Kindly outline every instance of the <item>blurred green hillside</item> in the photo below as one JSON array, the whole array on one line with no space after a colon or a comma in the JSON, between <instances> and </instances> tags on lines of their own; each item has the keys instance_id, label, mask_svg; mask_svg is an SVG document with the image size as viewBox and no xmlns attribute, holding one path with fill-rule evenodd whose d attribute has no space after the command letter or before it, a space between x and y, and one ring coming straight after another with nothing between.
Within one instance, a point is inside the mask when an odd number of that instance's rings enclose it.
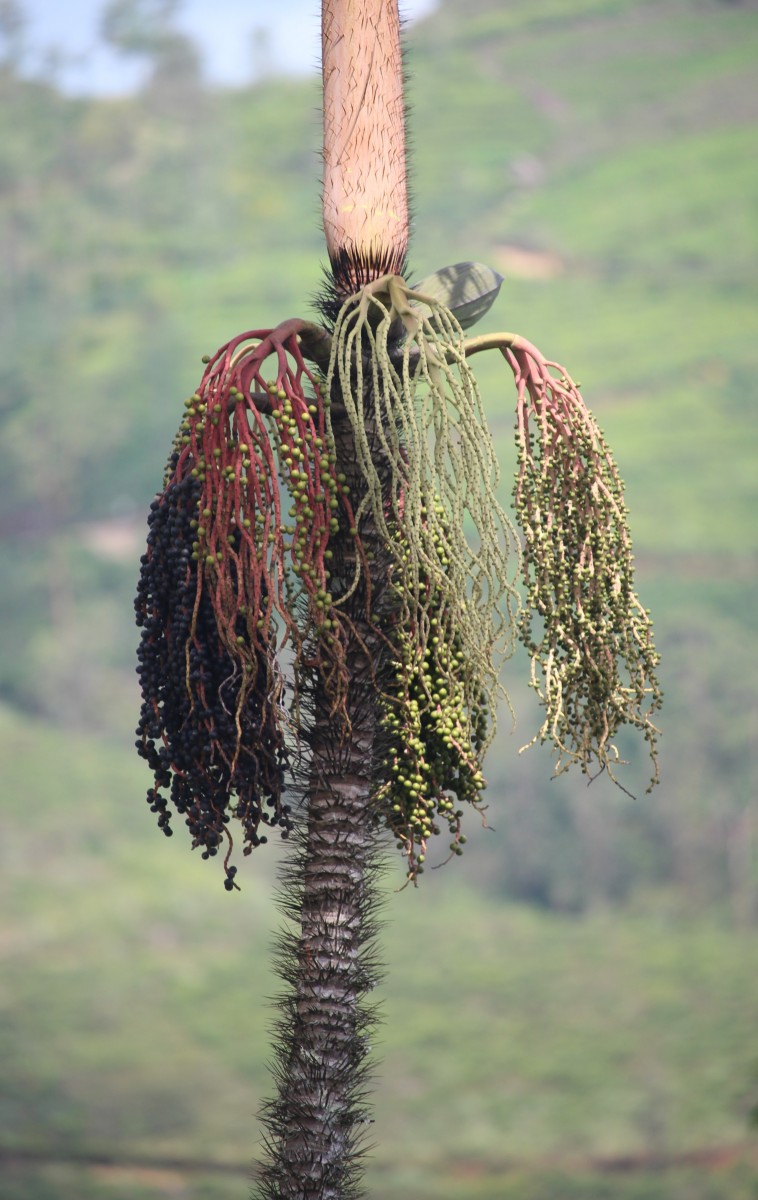
<instances>
[{"instance_id":1,"label":"blurred green hillside","mask_svg":"<svg viewBox=\"0 0 758 1200\"><path fill-rule=\"evenodd\" d=\"M626 479L641 596L654 614L665 690L661 786L649 797L640 747L627 745L629 798L605 780L551 779L547 752L516 753L536 727L520 658L506 668L519 723L511 736L507 714L488 762L491 831L474 829L464 859L391 900L372 1195L465 1198L754 1197L758 1174L746 1159L715 1175L678 1169L651 1180L590 1177L580 1163L602 1155L672 1152L745 1139L757 1089L755 953L758 894L756 511L757 503L758 10L754 4L701 0L450 1L412 29L408 49L415 225L411 266L417 279L447 262L479 258L507 277L483 329L514 328L571 369L602 424ZM271 79L241 91L207 91L179 35L149 52L149 80L137 96L115 100L64 97L50 82L22 77L10 56L0 66L0 685L4 774L2 947L5 1037L0 1152L14 1147L247 1161L265 1075L274 858L244 861L241 897L227 897L212 867L159 836L142 797L149 780L130 750L137 709L131 605L148 504L159 483L183 401L199 380L200 357L238 332L308 311L321 282L318 83ZM246 1185L221 1176L174 1183L25 1165L14 1169L11 1200L88 1196L230 1196ZM512 388L496 363L475 361L503 469L503 500L514 468ZM543 1176L502 1174L512 1161L547 1162Z\"/></svg>"}]
</instances>

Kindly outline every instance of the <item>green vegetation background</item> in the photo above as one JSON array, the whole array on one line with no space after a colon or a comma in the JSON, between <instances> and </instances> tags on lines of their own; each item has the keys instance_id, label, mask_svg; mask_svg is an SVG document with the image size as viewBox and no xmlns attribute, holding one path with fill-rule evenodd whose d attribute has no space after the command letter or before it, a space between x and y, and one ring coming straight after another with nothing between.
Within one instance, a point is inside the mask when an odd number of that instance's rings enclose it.
<instances>
[{"instance_id":1,"label":"green vegetation background","mask_svg":"<svg viewBox=\"0 0 758 1200\"><path fill-rule=\"evenodd\" d=\"M465 858L398 896L389 870L383 1022L377 1034L376 1120L369 1174L372 1196L421 1198L744 1200L758 1196L758 1160L749 1130L758 1106L758 847L756 653L756 446L758 174L757 6L704 0L447 1L409 35L415 277L467 257L489 262L507 277L486 328L516 328L573 371L605 430L626 478L642 598L653 610L663 662L662 785L645 797L645 763L630 743L629 798L606 781L552 780L547 752L516 753L535 728L520 659L507 666L519 724L512 736L506 715L488 762L491 831L474 830ZM0 71L0 733L4 791L0 895L0 1171L6 1200L184 1197L213 1200L246 1194L244 1168L256 1151L255 1111L268 1086L274 852L245 860L242 892L228 897L214 868L158 834L143 798L148 780L130 745L137 712L131 604L147 509L202 355L241 330L309 311L324 257L318 216L318 83L270 79L234 92L204 89L191 48L174 33L148 41L146 86L127 100L75 99L17 73L10 51ZM513 391L497 365L477 364L508 493L513 461ZM241 1164L241 1175L125 1166L139 1158ZM687 1153L717 1146L737 1148L698 1165ZM110 1168L47 1160L111 1155ZM640 1170L611 1173L612 1160L637 1157Z\"/></svg>"}]
</instances>

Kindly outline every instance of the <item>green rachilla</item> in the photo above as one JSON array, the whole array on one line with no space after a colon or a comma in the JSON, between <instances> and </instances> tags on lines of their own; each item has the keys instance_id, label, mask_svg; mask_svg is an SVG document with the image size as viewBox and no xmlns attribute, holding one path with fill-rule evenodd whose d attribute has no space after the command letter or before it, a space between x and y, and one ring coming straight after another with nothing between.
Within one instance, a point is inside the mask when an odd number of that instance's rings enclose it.
<instances>
[{"instance_id":1,"label":"green rachilla","mask_svg":"<svg viewBox=\"0 0 758 1200\"><path fill-rule=\"evenodd\" d=\"M427 841L443 819L453 837L451 852L460 851L460 812L449 796L475 803L484 784L481 761L494 733L502 661L514 648L514 631L530 652L533 685L546 711L542 726L533 741L553 741L559 774L575 761L586 774L606 769L613 779L619 758L613 738L626 723L639 729L650 746L653 784L657 779L656 729L652 719L661 702L651 624L634 591L632 554L621 480L603 437L570 375L518 335L505 333L466 340L462 331L488 309L499 289L499 276L478 264L460 264L411 289L398 275L377 279L343 304L334 328L327 384L337 375L367 489L356 519L367 507L392 559L394 607L386 631L394 643L396 670L392 686L385 686L383 718L388 737L375 794L389 827L408 856L410 878L423 870ZM497 500L498 468L469 357L488 349L499 349L511 367L517 387L515 510L524 544ZM373 397L372 430L381 440L384 469L380 474L365 426L364 393ZM527 591L523 610L513 581L515 561Z\"/></svg>"}]
</instances>

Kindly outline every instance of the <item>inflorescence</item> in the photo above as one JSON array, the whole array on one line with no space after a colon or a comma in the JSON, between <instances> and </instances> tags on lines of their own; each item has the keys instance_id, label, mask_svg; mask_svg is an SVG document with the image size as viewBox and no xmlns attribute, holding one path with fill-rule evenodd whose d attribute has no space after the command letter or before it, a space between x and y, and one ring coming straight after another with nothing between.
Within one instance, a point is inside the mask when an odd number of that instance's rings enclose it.
<instances>
[{"instance_id":1,"label":"inflorescence","mask_svg":"<svg viewBox=\"0 0 758 1200\"><path fill-rule=\"evenodd\" d=\"M342 518L352 524L351 503L340 479L317 378L304 362L298 340L298 321L241 335L209 358L199 389L188 401L161 495L153 502L136 606L142 633L139 655L143 701L137 745L156 775L147 799L165 832L170 833L166 788L177 811L185 816L194 845L215 856L224 838L230 850L229 818L236 815L244 827L245 853L266 839L259 834L260 822L280 827L284 837L292 827L288 805L282 804L289 712L297 703L297 670L289 707L276 654L288 642L297 668L306 647L339 705L346 690L342 624L333 611L329 585L329 538ZM264 363L273 354L278 371L273 382L263 379ZM227 887L235 884L226 853Z\"/></svg>"},{"instance_id":2,"label":"inflorescence","mask_svg":"<svg viewBox=\"0 0 758 1200\"><path fill-rule=\"evenodd\" d=\"M381 703L381 719L384 735L374 800L385 816L386 824L407 859L409 880L423 873L428 840L448 827L450 856L461 854L466 838L460 828L464 810L456 806L467 802L481 813L480 794L486 785L481 769L484 750L488 740L490 718L486 694L468 669L461 635L441 636L440 593L429 583L428 607L430 636L422 652L414 626L408 626L398 617L388 625L393 655L390 683L385 687ZM445 546L438 540L437 547L441 567L446 565ZM397 614L402 611L402 598L394 587Z\"/></svg>"},{"instance_id":3,"label":"inflorescence","mask_svg":"<svg viewBox=\"0 0 758 1200\"><path fill-rule=\"evenodd\" d=\"M622 481L602 433L584 403L578 387L563 368L546 360L527 340L515 337L503 352L513 370L517 386L517 469L514 491L515 510L525 539L523 571L528 600L520 623L520 635L532 658L532 685L545 708L545 720L534 741L551 739L557 751L557 774L576 761L585 774L592 775L594 764L612 774L619 757L613 739L624 724L639 728L649 746L652 764L651 788L658 779L656 745L658 733L652 718L663 700L655 672L660 658L654 648L650 617L634 592L633 559Z\"/></svg>"},{"instance_id":4,"label":"inflorescence","mask_svg":"<svg viewBox=\"0 0 758 1200\"><path fill-rule=\"evenodd\" d=\"M407 858L409 879L423 872L428 838L448 827L451 854L462 851L460 802L476 804L485 782L481 770L484 753L494 732L497 702L502 692L498 668L511 651L518 596L512 580L511 556L518 558L518 538L496 497L499 471L475 379L467 363L461 329L451 311L436 299L413 291L396 275L375 281L342 306L334 330L328 380L335 381L352 429L357 464L365 486L356 508L356 522L368 519L388 557L393 602L382 616L379 630L389 640L394 668L383 685L382 718L387 743L375 773L374 801ZM363 564L357 559L354 587Z\"/></svg>"},{"instance_id":5,"label":"inflorescence","mask_svg":"<svg viewBox=\"0 0 758 1200\"><path fill-rule=\"evenodd\" d=\"M277 827L288 837L294 818L283 798L294 745L299 745L301 689L318 678L329 701L337 740L349 730L349 689L367 684L381 730L373 755L372 816L383 821L407 857L409 880L423 872L429 838L447 828L451 854L461 854L463 802L480 811L483 755L494 733L500 664L520 635L532 658L532 684L547 711L535 740L553 740L559 773L576 761L587 775L620 761L613 740L623 724L639 728L648 742L657 781L655 713L661 702L651 624L635 593L623 485L602 435L570 376L516 334L489 335L466 343L453 313L438 299L412 290L397 276L384 276L342 304L331 335L301 320L244 333L207 359L199 389L188 399L161 493L153 502L136 603L143 701L136 745L155 775L147 800L165 834L171 833L169 803L185 818L193 843L209 858L225 849L226 888L235 887L230 820L241 821L245 854L267 839L261 827ZM497 501L498 467L467 355L497 346L507 359L517 384L515 509L525 546ZM351 686L350 646L376 659ZM520 561L527 596L522 612L510 560ZM353 495L337 458L349 450ZM292 663L286 684L278 656L286 645ZM309 347L327 378L306 364L303 349ZM339 402L341 438L336 439L332 401ZM275 359L275 378L264 378L264 365Z\"/></svg>"},{"instance_id":6,"label":"inflorescence","mask_svg":"<svg viewBox=\"0 0 758 1200\"><path fill-rule=\"evenodd\" d=\"M232 815L243 825L245 853L268 839L260 831L261 824L281 827L284 835L291 827L289 809L281 800L287 755L278 712L281 684L268 640L251 649L244 612L237 615L238 642L247 649L244 673L220 636L210 592L199 584L202 571L194 551L201 483L190 475L176 480L176 454L173 476L162 496L151 504L147 552L143 557L136 604L138 623L142 628L138 670L144 698L138 730L138 748L156 776L147 798L166 836L172 833L166 788L176 813L184 815L194 846L202 846L205 859L232 845L227 825ZM226 884L231 889L236 868L229 866L226 854ZM230 581L236 586L236 569L232 564Z\"/></svg>"},{"instance_id":7,"label":"inflorescence","mask_svg":"<svg viewBox=\"0 0 758 1200\"><path fill-rule=\"evenodd\" d=\"M340 394L354 434L356 461L366 487L356 507L356 522L367 514L389 556L398 605L397 619L404 628L413 629L419 658L423 658L430 645L460 643L466 664L461 669L484 695L493 720L500 689L499 666L513 648L513 627L519 602L512 578L511 556L519 557L518 537L497 498L499 470L475 378L466 360L462 332L452 313L435 299L417 294L395 276L376 281L343 306L334 329L329 378L339 380ZM405 330L398 357L391 351L399 323Z\"/></svg>"}]
</instances>

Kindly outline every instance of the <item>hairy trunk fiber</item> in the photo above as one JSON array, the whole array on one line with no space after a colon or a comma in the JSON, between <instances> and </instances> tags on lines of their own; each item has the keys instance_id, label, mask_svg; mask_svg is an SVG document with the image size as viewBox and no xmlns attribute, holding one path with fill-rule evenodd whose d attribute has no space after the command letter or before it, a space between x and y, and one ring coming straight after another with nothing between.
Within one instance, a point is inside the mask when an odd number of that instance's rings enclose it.
<instances>
[{"instance_id":1,"label":"hairy trunk fiber","mask_svg":"<svg viewBox=\"0 0 758 1200\"><path fill-rule=\"evenodd\" d=\"M345 525L329 544L333 554L331 587L335 599L350 594L340 607L351 632L346 652L347 700L340 712L321 675L315 670L302 736L311 753L302 786L304 815L295 855L285 868L281 904L296 928L283 942L278 970L290 989L280 1001L279 1042L275 1070L279 1094L264 1110L268 1155L260 1176L259 1195L267 1200L342 1200L359 1195L360 1151L365 1124L366 1036L373 1015L364 1000L377 981L371 943L375 932L377 823L371 808L371 785L380 732L377 697L384 678L386 647L370 616L381 614L388 577L388 561L369 516L362 517L358 532L363 550L370 558L370 579L364 566L358 586L350 593L357 550L355 537ZM322 0L322 60L324 99L324 162L323 219L336 303L387 272L402 271L408 238L404 111L397 0ZM357 469L353 435L337 393L331 397L338 469L346 475L355 512L366 486ZM373 402L365 396L368 438Z\"/></svg>"},{"instance_id":2,"label":"hairy trunk fiber","mask_svg":"<svg viewBox=\"0 0 758 1200\"><path fill-rule=\"evenodd\" d=\"M370 876L373 836L367 814L369 745L350 744L339 771L331 769L330 729L322 714L313 733L313 781L299 864L288 867L286 885L294 885L294 895L285 895L288 906L301 900L300 936L292 935L282 954L281 973L291 984L291 991L282 1004L280 1059L277 1068L279 1095L264 1116L269 1132L269 1161L262 1174L261 1195L279 1200L331 1200L357 1194L358 1153L366 1117L361 1094L369 1012L362 1010L361 1000L376 982L369 947L374 925Z\"/></svg>"},{"instance_id":3,"label":"hairy trunk fiber","mask_svg":"<svg viewBox=\"0 0 758 1200\"><path fill-rule=\"evenodd\" d=\"M304 815L293 857L284 867L280 904L297 929L283 937L278 970L290 989L279 1001L278 1050L275 1072L280 1094L262 1113L267 1132L267 1161L260 1176L259 1195L269 1200L338 1200L359 1195L361 1141L368 1119L364 1103L366 1077L367 1033L373 1018L371 1006L362 1002L378 981L372 948L376 926L377 824L370 805L371 775L377 749L377 682L381 683L385 648L368 617L367 580L363 579L343 608L354 628L347 655L349 688L345 715L333 714L333 702L321 677L314 677L310 717L302 733L311 753L304 781ZM352 578L356 540L344 529L333 541L333 591L338 597ZM361 545L372 555L371 608L375 613L381 605L387 568L368 518L360 525ZM339 461L357 499L363 486L355 471L355 455L351 432L334 421Z\"/></svg>"}]
</instances>

